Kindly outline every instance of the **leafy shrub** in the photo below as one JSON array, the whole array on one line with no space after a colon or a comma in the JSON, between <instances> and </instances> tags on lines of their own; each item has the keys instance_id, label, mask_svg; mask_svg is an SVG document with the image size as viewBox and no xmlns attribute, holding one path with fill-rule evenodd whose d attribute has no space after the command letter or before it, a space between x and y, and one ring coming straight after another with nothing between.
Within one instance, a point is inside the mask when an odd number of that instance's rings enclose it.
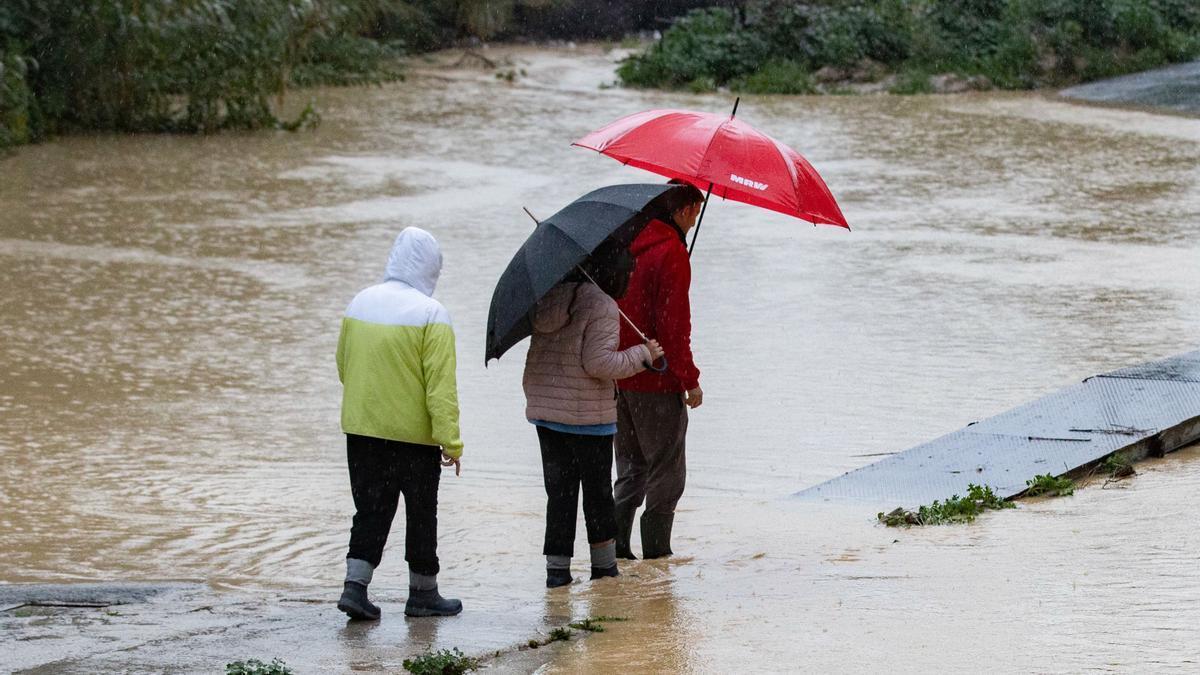
<instances>
[{"instance_id":1,"label":"leafy shrub","mask_svg":"<svg viewBox=\"0 0 1200 675\"><path fill-rule=\"evenodd\" d=\"M769 61L749 76L734 81L730 84L734 90L752 94L814 94L816 90L812 76L803 66L791 61L776 60Z\"/></svg>"},{"instance_id":2,"label":"leafy shrub","mask_svg":"<svg viewBox=\"0 0 1200 675\"><path fill-rule=\"evenodd\" d=\"M750 74L764 62L769 47L759 36L743 28L736 19L734 12L724 7L693 11L682 18L647 53L633 56L623 62L618 69L618 74L625 83L634 86L664 86L674 88L682 87L701 78L710 78L717 85L723 85L735 78Z\"/></svg>"}]
</instances>

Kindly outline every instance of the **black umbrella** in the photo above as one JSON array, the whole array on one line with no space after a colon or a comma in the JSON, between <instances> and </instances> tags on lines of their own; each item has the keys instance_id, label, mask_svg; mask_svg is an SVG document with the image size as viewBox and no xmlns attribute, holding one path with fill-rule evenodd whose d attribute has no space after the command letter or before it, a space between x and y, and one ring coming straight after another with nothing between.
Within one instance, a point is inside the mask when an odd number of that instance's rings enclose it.
<instances>
[{"instance_id":1,"label":"black umbrella","mask_svg":"<svg viewBox=\"0 0 1200 675\"><path fill-rule=\"evenodd\" d=\"M652 218L667 219L685 187L676 185L657 183L607 186L588 193L541 222L513 257L494 290L489 313L485 360L497 359L514 345L532 333L531 313L540 299L606 241L625 249Z\"/></svg>"}]
</instances>

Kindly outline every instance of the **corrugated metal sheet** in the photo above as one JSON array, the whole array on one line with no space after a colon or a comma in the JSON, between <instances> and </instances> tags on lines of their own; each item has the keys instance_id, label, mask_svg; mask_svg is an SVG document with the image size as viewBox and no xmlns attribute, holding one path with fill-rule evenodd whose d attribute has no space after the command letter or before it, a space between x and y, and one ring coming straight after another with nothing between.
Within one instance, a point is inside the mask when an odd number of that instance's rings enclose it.
<instances>
[{"instance_id":1,"label":"corrugated metal sheet","mask_svg":"<svg viewBox=\"0 0 1200 675\"><path fill-rule=\"evenodd\" d=\"M1158 450L1171 451L1177 447L1159 447L1166 437L1174 445L1196 441L1200 429L1200 350L1100 375L893 456L798 493L804 499L866 501L879 508L916 505L965 493L970 483L991 486L1001 497L1011 497L1025 490L1025 481L1040 474L1060 475L1127 448L1142 454Z\"/></svg>"}]
</instances>

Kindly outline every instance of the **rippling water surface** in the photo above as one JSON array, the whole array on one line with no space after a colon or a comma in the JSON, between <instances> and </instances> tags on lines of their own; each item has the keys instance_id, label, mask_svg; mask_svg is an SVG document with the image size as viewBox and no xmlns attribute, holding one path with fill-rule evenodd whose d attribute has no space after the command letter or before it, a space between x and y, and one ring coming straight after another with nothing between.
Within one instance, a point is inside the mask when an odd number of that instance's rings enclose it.
<instances>
[{"instance_id":1,"label":"rippling water surface","mask_svg":"<svg viewBox=\"0 0 1200 675\"><path fill-rule=\"evenodd\" d=\"M957 668L1052 671L1197 667L1200 638L1200 548L1192 499L1200 487L1200 464L1192 451L1152 464L1134 481L994 515L973 526L897 532L874 525L872 512L792 503L788 494L1100 371L1195 348L1200 327L1200 120L1072 105L1034 96L745 98L738 115L803 152L826 178L855 229L819 228L739 204L713 204L694 259L694 342L707 396L689 435L689 486L677 520L678 560L627 565L623 580L548 595L542 586L540 547L544 503L535 433L523 419L522 346L485 370L482 341L491 287L530 227L521 205L546 215L599 184L660 180L567 144L618 115L661 106L724 110L730 97L599 89L612 64L597 51L512 51L529 76L512 85L462 69L387 87L318 91L326 122L313 133L177 137L74 137L24 149L0 165L0 582L195 578L223 587L337 589L352 508L338 423L339 387L332 358L341 310L358 289L379 279L392 236L405 225L427 227L442 241L447 262L438 295L456 318L465 449L463 477L444 476L440 519L443 586L470 601L531 613L610 614L632 619L565 651L551 670L919 670ZM403 587L402 537L395 536L377 579Z\"/></svg>"}]
</instances>

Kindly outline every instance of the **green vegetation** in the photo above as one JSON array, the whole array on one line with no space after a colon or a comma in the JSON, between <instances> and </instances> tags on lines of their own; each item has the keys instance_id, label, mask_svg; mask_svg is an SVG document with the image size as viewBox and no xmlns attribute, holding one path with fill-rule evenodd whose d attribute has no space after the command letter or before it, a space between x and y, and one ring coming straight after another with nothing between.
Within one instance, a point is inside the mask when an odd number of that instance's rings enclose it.
<instances>
[{"instance_id":1,"label":"green vegetation","mask_svg":"<svg viewBox=\"0 0 1200 675\"><path fill-rule=\"evenodd\" d=\"M599 620L591 617L579 621L573 622L569 624L569 627L578 630L590 632L604 632L605 628Z\"/></svg>"},{"instance_id":2,"label":"green vegetation","mask_svg":"<svg viewBox=\"0 0 1200 675\"><path fill-rule=\"evenodd\" d=\"M955 523L969 523L985 511L1015 508L1014 504L999 498L990 487L969 484L967 497L953 496L943 502L936 500L931 504L921 506L916 512L900 508L888 513L879 512L877 516L879 521L890 527L937 525Z\"/></svg>"},{"instance_id":3,"label":"green vegetation","mask_svg":"<svg viewBox=\"0 0 1200 675\"><path fill-rule=\"evenodd\" d=\"M256 659L233 662L226 665L226 675L293 675L293 671L282 661L278 659L273 659L268 665Z\"/></svg>"},{"instance_id":4,"label":"green vegetation","mask_svg":"<svg viewBox=\"0 0 1200 675\"><path fill-rule=\"evenodd\" d=\"M1075 481L1064 477L1060 478L1048 474L1044 474L1026 481L1027 488L1025 496L1069 496L1073 494L1075 489Z\"/></svg>"},{"instance_id":5,"label":"green vegetation","mask_svg":"<svg viewBox=\"0 0 1200 675\"><path fill-rule=\"evenodd\" d=\"M1115 479L1136 475L1136 471L1133 466L1133 461L1127 452L1118 452L1110 455L1100 464L1099 469L1104 473Z\"/></svg>"},{"instance_id":6,"label":"green vegetation","mask_svg":"<svg viewBox=\"0 0 1200 675\"><path fill-rule=\"evenodd\" d=\"M479 660L465 656L460 650L456 649L428 653L418 657L404 660L402 664L405 669L415 675L460 675L478 669L480 665Z\"/></svg>"},{"instance_id":7,"label":"green vegetation","mask_svg":"<svg viewBox=\"0 0 1200 675\"><path fill-rule=\"evenodd\" d=\"M570 628L564 627L554 628L550 633L549 640L546 642L566 641L570 640L572 635Z\"/></svg>"},{"instance_id":8,"label":"green vegetation","mask_svg":"<svg viewBox=\"0 0 1200 675\"><path fill-rule=\"evenodd\" d=\"M281 120L286 94L294 87L367 84L402 79L399 56L450 46L462 40L513 37L611 37L654 26L657 16L672 16L702 4L699 0L616 1L586 0L3 0L0 4L0 150L62 132L86 131L206 133L225 129L298 128L318 123L320 117L310 105L297 118Z\"/></svg>"},{"instance_id":9,"label":"green vegetation","mask_svg":"<svg viewBox=\"0 0 1200 675\"><path fill-rule=\"evenodd\" d=\"M388 60L397 53L390 45L361 36L384 0L8 0L0 6L0 61L4 66L0 98L0 147L35 140L51 133L76 130L206 132L222 129L295 128L317 120L311 108L289 124L277 118L285 93L295 84L376 82L400 76Z\"/></svg>"},{"instance_id":10,"label":"green vegetation","mask_svg":"<svg viewBox=\"0 0 1200 675\"><path fill-rule=\"evenodd\" d=\"M1138 71L1200 56L1200 4L1192 0L817 0L801 3L779 0L749 0L742 9L715 8L696 10L679 20L650 49L623 62L618 72L627 86L694 89L697 82L754 93L803 93L813 89L812 80L861 83L886 78L894 93L923 93L931 90L931 74L948 73L971 79L970 87L996 86L1012 90L1061 85Z\"/></svg>"}]
</instances>

